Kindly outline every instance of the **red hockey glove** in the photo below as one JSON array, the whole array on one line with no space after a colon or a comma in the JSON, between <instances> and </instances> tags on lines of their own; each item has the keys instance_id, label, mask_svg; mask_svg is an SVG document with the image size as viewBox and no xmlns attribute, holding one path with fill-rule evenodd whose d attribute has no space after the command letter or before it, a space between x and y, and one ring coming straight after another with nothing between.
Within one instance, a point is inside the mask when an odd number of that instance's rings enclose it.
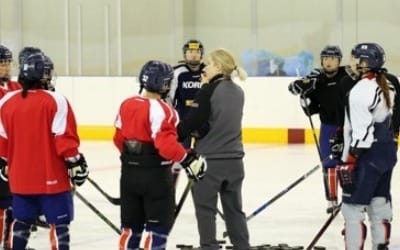
<instances>
[{"instance_id":1,"label":"red hockey glove","mask_svg":"<svg viewBox=\"0 0 400 250\"><path fill-rule=\"evenodd\" d=\"M351 193L353 192L355 187L354 184L354 177L355 165L357 160L360 156L366 149L362 148L355 148L351 147L349 153L349 157L348 155L347 161L342 164L338 165L338 175L340 184L342 188L345 193Z\"/></svg>"}]
</instances>

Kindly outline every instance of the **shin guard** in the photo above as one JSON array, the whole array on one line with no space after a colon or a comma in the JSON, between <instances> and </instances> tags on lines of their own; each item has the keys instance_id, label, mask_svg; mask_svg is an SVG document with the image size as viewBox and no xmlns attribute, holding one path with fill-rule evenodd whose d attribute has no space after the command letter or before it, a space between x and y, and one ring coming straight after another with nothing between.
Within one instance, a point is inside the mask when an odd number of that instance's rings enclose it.
<instances>
[{"instance_id":1,"label":"shin guard","mask_svg":"<svg viewBox=\"0 0 400 250\"><path fill-rule=\"evenodd\" d=\"M376 197L372 199L372 200L367 210L368 215L370 219L371 229L371 234L373 246L373 249L387 249L383 247L390 245L389 244L391 230L392 210L390 201L383 197Z\"/></svg>"},{"instance_id":2,"label":"shin guard","mask_svg":"<svg viewBox=\"0 0 400 250\"><path fill-rule=\"evenodd\" d=\"M70 248L70 242L69 225L67 224L60 224L56 225L51 223L50 227L50 231L49 235L50 235L51 250L69 250Z\"/></svg>"},{"instance_id":3,"label":"shin guard","mask_svg":"<svg viewBox=\"0 0 400 250\"><path fill-rule=\"evenodd\" d=\"M139 250L142 233L143 229L139 230L132 228L123 228L122 231L119 242L119 250L131 250L131 249L135 250Z\"/></svg>"},{"instance_id":4,"label":"shin guard","mask_svg":"<svg viewBox=\"0 0 400 250\"><path fill-rule=\"evenodd\" d=\"M345 233L344 231L345 238L345 242L346 250L360 250L364 249L364 244L366 237L367 233L367 229L364 223L365 217L365 206L359 205L355 205L344 203L342 205L342 211L345 221Z\"/></svg>"},{"instance_id":5,"label":"shin guard","mask_svg":"<svg viewBox=\"0 0 400 250\"><path fill-rule=\"evenodd\" d=\"M31 224L22 221L16 220L15 219L11 226L10 243L10 248L13 249L26 249L27 244L30 234Z\"/></svg>"}]
</instances>

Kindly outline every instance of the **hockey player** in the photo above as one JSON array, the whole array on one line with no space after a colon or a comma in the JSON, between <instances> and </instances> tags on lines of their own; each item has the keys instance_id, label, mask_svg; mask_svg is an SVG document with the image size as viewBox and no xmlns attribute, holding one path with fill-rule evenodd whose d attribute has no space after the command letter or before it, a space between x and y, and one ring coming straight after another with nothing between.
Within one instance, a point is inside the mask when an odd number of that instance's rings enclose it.
<instances>
[{"instance_id":1,"label":"hockey player","mask_svg":"<svg viewBox=\"0 0 400 250\"><path fill-rule=\"evenodd\" d=\"M12 204L12 196L10 192L9 186L7 181L0 179L0 244L5 247L9 247L8 237L11 223L13 219L11 206ZM21 89L21 85L18 83L10 80L10 75L12 59L12 52L6 47L0 44L0 98L2 98L7 92L19 89Z\"/></svg>"},{"instance_id":2,"label":"hockey player","mask_svg":"<svg viewBox=\"0 0 400 250\"><path fill-rule=\"evenodd\" d=\"M197 94L189 112L178 126L179 137L183 139L193 134L198 134L194 149L206 157L209 168L208 173L202 181L194 184L192 192L200 238L200 249L215 250L220 249L216 237L216 219L218 194L221 200L227 231L234 249L249 250L249 235L245 215L242 210L242 198L241 194L244 175L243 157L244 153L241 130L244 101L244 94L242 89L232 81L232 73L236 72L241 80L246 79L246 72L238 66L231 53L224 49L218 49L211 52L207 58L207 65L202 76L203 87ZM209 131L198 132L205 124L209 124Z\"/></svg>"},{"instance_id":3,"label":"hockey player","mask_svg":"<svg viewBox=\"0 0 400 250\"><path fill-rule=\"evenodd\" d=\"M315 69L306 77L290 83L289 87L289 91L295 95L300 95L300 100L303 110L308 117L318 113L321 123L318 148L320 152L320 157L323 162L323 176L325 195L328 202L327 212L330 213L338 206L337 195L337 184L336 165L340 162L336 159L328 160L328 157L332 154L329 141L332 136L340 125L337 116L337 111L339 96L339 82L345 76L351 73L350 67L341 66L342 52L338 46L327 45L321 51L320 56L322 69Z\"/></svg>"},{"instance_id":4,"label":"hockey player","mask_svg":"<svg viewBox=\"0 0 400 250\"><path fill-rule=\"evenodd\" d=\"M122 164L120 184L121 198L121 223L123 228L119 244L119 250L138 249L144 228L149 232L150 237L149 244L150 249L165 249L169 233L174 220L175 200L175 192L172 180L171 164L178 161L186 171L188 177L196 181L203 177L207 166L204 158L192 150L186 150L177 140L176 124L180 121L177 112L167 103L163 99L169 91L171 81L173 77L173 68L168 64L158 61L149 61L142 67L139 77L140 84L145 90L144 94L131 97L122 102L115 123L116 129L114 137L114 143L121 153L120 159Z\"/></svg>"},{"instance_id":5,"label":"hockey player","mask_svg":"<svg viewBox=\"0 0 400 250\"><path fill-rule=\"evenodd\" d=\"M355 46L352 55L357 61L357 69L360 73L360 79L349 93L345 110L344 135L344 149L342 159L344 163L338 167L339 179L343 190L342 195L343 204L341 210L345 220L345 246L347 250L356 250L363 249L367 229L364 223L366 212L369 216L373 250L388 250L392 216L391 195L390 191L392 172L397 160L396 155L396 146L393 142L393 131L391 123L395 91L386 78L386 74L382 67L385 61L385 56L381 47L374 43L362 43Z\"/></svg>"},{"instance_id":6,"label":"hockey player","mask_svg":"<svg viewBox=\"0 0 400 250\"><path fill-rule=\"evenodd\" d=\"M342 78L340 82L340 90L338 112L339 130L331 140L332 144L331 147L337 148L339 150L338 153L339 159L343 150L343 133L342 129L344 124L344 116L346 99L350 91L358 81L360 78L360 73L357 69L357 63L355 59L353 54L359 49L356 47L361 45L356 45L352 50L352 59L350 64L351 70L351 74ZM394 139L396 143L398 138L399 133L400 123L400 84L398 79L395 75L388 73L386 69L382 68L381 72L384 72L387 79L392 87L394 88L396 93L395 96L393 108L392 125L395 137ZM376 46L380 46L377 43ZM379 48L383 51L383 48Z\"/></svg>"},{"instance_id":7,"label":"hockey player","mask_svg":"<svg viewBox=\"0 0 400 250\"><path fill-rule=\"evenodd\" d=\"M88 169L84 156L78 152L78 147L80 142L77 134L76 123L73 111L65 97L55 92L51 92L44 89L42 79L45 73L45 57L40 54L34 54L25 59L20 69L20 73L24 78L22 89L7 93L0 101L0 171L2 178L9 179L10 187L13 198L12 206L15 219L12 224L11 240L10 245L11 249L25 249L30 235L31 226L39 215L43 214L50 225L51 249L69 250L69 225L73 218L73 205L70 181L75 185L82 185L88 176Z\"/></svg>"},{"instance_id":8,"label":"hockey player","mask_svg":"<svg viewBox=\"0 0 400 250\"><path fill-rule=\"evenodd\" d=\"M178 112L180 118L182 119L185 115L194 99L196 93L201 87L200 79L202 71L206 65L201 62L204 52L204 48L202 44L199 40L191 39L186 42L183 46L183 51L184 63L179 64L174 67L174 77L171 83L171 87L169 93L168 98ZM188 149L191 145L186 145Z\"/></svg>"},{"instance_id":9,"label":"hockey player","mask_svg":"<svg viewBox=\"0 0 400 250\"><path fill-rule=\"evenodd\" d=\"M187 112L197 92L201 88L200 77L201 79L201 74L205 66L205 64L201 62L204 54L204 47L200 40L194 39L190 39L184 44L182 49L184 61L174 67L174 77L171 83L171 87L168 96L168 100L178 112L180 119L183 119ZM174 185L176 185L180 170L180 165L174 164L172 168L173 171ZM182 142L186 148L190 148L191 144L191 138L189 137Z\"/></svg>"}]
</instances>

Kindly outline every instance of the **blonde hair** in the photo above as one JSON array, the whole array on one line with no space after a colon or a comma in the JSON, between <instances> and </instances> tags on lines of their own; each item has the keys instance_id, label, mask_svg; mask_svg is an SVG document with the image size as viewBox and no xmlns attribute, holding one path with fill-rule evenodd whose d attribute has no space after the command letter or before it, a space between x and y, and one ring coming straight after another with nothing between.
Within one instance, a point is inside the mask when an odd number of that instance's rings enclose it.
<instances>
[{"instance_id":1,"label":"blonde hair","mask_svg":"<svg viewBox=\"0 0 400 250\"><path fill-rule=\"evenodd\" d=\"M246 80L247 76L246 72L242 67L238 66L238 65L233 56L228 50L221 48L213 51L209 53L209 57L211 58L213 62L220 65L222 73L225 77L230 79L233 72L236 71L239 78L242 81Z\"/></svg>"}]
</instances>

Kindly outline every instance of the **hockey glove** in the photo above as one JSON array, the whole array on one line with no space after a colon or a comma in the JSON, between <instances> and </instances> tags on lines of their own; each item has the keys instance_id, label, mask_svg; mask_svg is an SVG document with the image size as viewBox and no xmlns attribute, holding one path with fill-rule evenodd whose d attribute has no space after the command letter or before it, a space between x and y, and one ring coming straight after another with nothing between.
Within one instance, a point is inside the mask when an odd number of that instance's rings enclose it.
<instances>
[{"instance_id":1,"label":"hockey glove","mask_svg":"<svg viewBox=\"0 0 400 250\"><path fill-rule=\"evenodd\" d=\"M355 148L351 147L349 153L349 155L346 162L342 164L338 165L338 172L339 182L343 190L343 192L351 194L354 190L355 189L354 182L354 177L355 165L357 160L360 156L366 149L360 148Z\"/></svg>"},{"instance_id":2,"label":"hockey glove","mask_svg":"<svg viewBox=\"0 0 400 250\"><path fill-rule=\"evenodd\" d=\"M83 154L80 153L79 155L75 157L71 157L66 159L66 163L68 168L68 174L73 184L80 186L85 182L87 178L89 173L87 163L83 155Z\"/></svg>"},{"instance_id":3,"label":"hockey glove","mask_svg":"<svg viewBox=\"0 0 400 250\"><path fill-rule=\"evenodd\" d=\"M8 163L7 162L4 158L0 157L0 177L3 181L8 182L8 166L7 168Z\"/></svg>"},{"instance_id":4,"label":"hockey glove","mask_svg":"<svg viewBox=\"0 0 400 250\"><path fill-rule=\"evenodd\" d=\"M188 177L194 180L194 181L198 181L203 178L207 169L207 163L204 157L203 157L199 155L193 150L188 150L186 157L180 162L180 163L185 170Z\"/></svg>"},{"instance_id":5,"label":"hockey glove","mask_svg":"<svg viewBox=\"0 0 400 250\"><path fill-rule=\"evenodd\" d=\"M288 87L288 90L294 95L301 95L305 97L307 97L316 87L316 78L311 79L307 78L303 78L303 79L296 80L290 83Z\"/></svg>"},{"instance_id":6,"label":"hockey glove","mask_svg":"<svg viewBox=\"0 0 400 250\"><path fill-rule=\"evenodd\" d=\"M339 127L331 137L329 140L330 147L331 151L331 154L334 159L340 159L342 155L344 147L344 141L343 132L342 128Z\"/></svg>"},{"instance_id":7,"label":"hockey glove","mask_svg":"<svg viewBox=\"0 0 400 250\"><path fill-rule=\"evenodd\" d=\"M306 76L306 78L311 79L316 79L320 77L323 72L322 69L318 68L314 68L309 74L309 75Z\"/></svg>"},{"instance_id":8,"label":"hockey glove","mask_svg":"<svg viewBox=\"0 0 400 250\"><path fill-rule=\"evenodd\" d=\"M356 160L353 156L349 155L347 159L346 163L345 163L338 165L338 176L340 185L342 188L344 193L346 193L351 194L354 190L354 186L353 182L354 176L353 178L353 173L355 169L355 164Z\"/></svg>"}]
</instances>

